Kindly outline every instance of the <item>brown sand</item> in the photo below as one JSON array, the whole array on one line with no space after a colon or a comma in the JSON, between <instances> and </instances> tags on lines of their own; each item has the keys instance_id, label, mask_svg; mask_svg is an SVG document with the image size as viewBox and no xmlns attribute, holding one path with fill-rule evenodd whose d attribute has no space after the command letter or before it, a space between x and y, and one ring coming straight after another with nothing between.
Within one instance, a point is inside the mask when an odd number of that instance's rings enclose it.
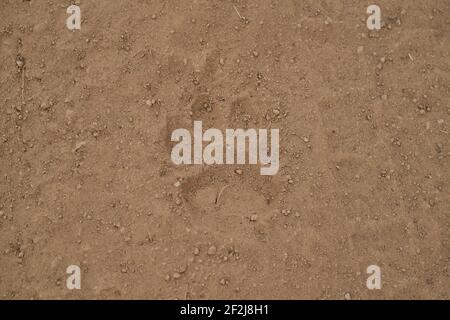
<instances>
[{"instance_id":1,"label":"brown sand","mask_svg":"<svg viewBox=\"0 0 450 320\"><path fill-rule=\"evenodd\" d=\"M450 2L446 0L376 0L382 11L383 28L378 32L366 29L366 8L372 2L353 0L250 0L134 1L78 0L83 19L82 30L71 32L65 26L69 1L1 0L0 11L0 298L202 299L211 298L238 299L388 299L450 299L450 135ZM259 166L174 166L170 159L170 133L177 128L192 128L193 120L202 120L206 128L280 128L281 171L273 177L259 175ZM66 268L74 263L82 269L82 290L66 289ZM382 268L382 290L368 290L366 268L374 263Z\"/></svg>"}]
</instances>

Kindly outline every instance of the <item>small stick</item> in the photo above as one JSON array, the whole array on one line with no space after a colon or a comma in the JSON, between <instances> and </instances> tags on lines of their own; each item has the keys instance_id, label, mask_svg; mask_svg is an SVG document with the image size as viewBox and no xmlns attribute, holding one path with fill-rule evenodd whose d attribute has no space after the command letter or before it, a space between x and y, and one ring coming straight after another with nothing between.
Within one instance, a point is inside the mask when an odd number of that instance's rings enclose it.
<instances>
[{"instance_id":1,"label":"small stick","mask_svg":"<svg viewBox=\"0 0 450 320\"><path fill-rule=\"evenodd\" d=\"M240 14L237 8L233 5L233 7L236 12L240 18L240 19L244 20L244 19Z\"/></svg>"},{"instance_id":2,"label":"small stick","mask_svg":"<svg viewBox=\"0 0 450 320\"><path fill-rule=\"evenodd\" d=\"M22 98L22 103L24 106L25 102L24 96L25 84L25 68L23 68L22 71L22 86L21 90Z\"/></svg>"},{"instance_id":3,"label":"small stick","mask_svg":"<svg viewBox=\"0 0 450 320\"><path fill-rule=\"evenodd\" d=\"M219 201L221 196L225 189L229 187L229 185L225 185L227 186L222 187L217 197L216 196L215 204L218 204Z\"/></svg>"},{"instance_id":4,"label":"small stick","mask_svg":"<svg viewBox=\"0 0 450 320\"><path fill-rule=\"evenodd\" d=\"M186 285L185 296L185 300L187 300L189 292L189 284Z\"/></svg>"}]
</instances>

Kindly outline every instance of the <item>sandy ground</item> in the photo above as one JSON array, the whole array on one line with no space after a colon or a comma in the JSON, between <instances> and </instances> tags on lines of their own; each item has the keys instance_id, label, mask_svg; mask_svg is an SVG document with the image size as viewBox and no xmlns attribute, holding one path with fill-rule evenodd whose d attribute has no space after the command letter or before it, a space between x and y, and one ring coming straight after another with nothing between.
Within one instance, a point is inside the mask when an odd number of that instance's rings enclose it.
<instances>
[{"instance_id":1,"label":"sandy ground","mask_svg":"<svg viewBox=\"0 0 450 320\"><path fill-rule=\"evenodd\" d=\"M134 1L78 0L83 20L81 30L72 32L66 28L68 1L27 0L4 0L0 1L0 299L95 299L218 299L450 299L450 1L376 0L382 11L382 30L368 31L366 8L373 2L354 0L200 0ZM260 176L258 166L174 166L170 160L172 129L192 128L193 120L202 120L206 128L280 128L281 168L276 176ZM82 290L66 289L66 268L74 263L82 269ZM374 263L382 268L382 290L368 290L366 268Z\"/></svg>"}]
</instances>

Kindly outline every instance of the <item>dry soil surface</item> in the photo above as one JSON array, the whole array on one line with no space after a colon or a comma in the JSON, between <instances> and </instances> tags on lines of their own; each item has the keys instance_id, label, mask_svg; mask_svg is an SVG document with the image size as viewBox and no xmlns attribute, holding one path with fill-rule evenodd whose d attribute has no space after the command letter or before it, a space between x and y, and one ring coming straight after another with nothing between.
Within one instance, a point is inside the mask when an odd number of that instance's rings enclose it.
<instances>
[{"instance_id":1,"label":"dry soil surface","mask_svg":"<svg viewBox=\"0 0 450 320\"><path fill-rule=\"evenodd\" d=\"M82 30L70 31L66 27L68 0L1 0L0 9L0 299L138 299L389 299L450 299L450 2L446 0L373 0L382 10L382 30L369 31L366 25L368 0L200 0L134 1L78 0L82 18ZM192 128L194 120L202 120L205 128L280 128L280 170L276 176L260 176L258 165L176 166L171 162L171 132L177 128ZM66 267L79 264L82 272L81 290L66 289ZM367 266L379 265L382 273L382 290L367 290Z\"/></svg>"}]
</instances>

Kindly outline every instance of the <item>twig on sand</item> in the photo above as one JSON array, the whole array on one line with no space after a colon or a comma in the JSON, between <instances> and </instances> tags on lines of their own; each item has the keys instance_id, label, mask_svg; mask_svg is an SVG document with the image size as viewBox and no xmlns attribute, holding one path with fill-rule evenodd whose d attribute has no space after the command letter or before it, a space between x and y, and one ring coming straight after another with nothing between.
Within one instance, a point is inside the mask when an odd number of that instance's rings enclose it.
<instances>
[{"instance_id":1,"label":"twig on sand","mask_svg":"<svg viewBox=\"0 0 450 320\"><path fill-rule=\"evenodd\" d=\"M223 193L225 189L229 187L229 185L225 185L227 186L222 187L216 198L215 203L216 204L218 204L222 194Z\"/></svg>"},{"instance_id":2,"label":"twig on sand","mask_svg":"<svg viewBox=\"0 0 450 320\"><path fill-rule=\"evenodd\" d=\"M187 300L189 293L189 284L186 285L185 294L185 300Z\"/></svg>"},{"instance_id":3,"label":"twig on sand","mask_svg":"<svg viewBox=\"0 0 450 320\"><path fill-rule=\"evenodd\" d=\"M24 93L25 89L25 68L23 68L22 71L22 85L21 89L22 101L22 105L26 104L25 103Z\"/></svg>"},{"instance_id":4,"label":"twig on sand","mask_svg":"<svg viewBox=\"0 0 450 320\"><path fill-rule=\"evenodd\" d=\"M236 6L233 5L234 10L235 10L238 15L240 19L244 20L245 18L241 16L241 15L236 7Z\"/></svg>"}]
</instances>

